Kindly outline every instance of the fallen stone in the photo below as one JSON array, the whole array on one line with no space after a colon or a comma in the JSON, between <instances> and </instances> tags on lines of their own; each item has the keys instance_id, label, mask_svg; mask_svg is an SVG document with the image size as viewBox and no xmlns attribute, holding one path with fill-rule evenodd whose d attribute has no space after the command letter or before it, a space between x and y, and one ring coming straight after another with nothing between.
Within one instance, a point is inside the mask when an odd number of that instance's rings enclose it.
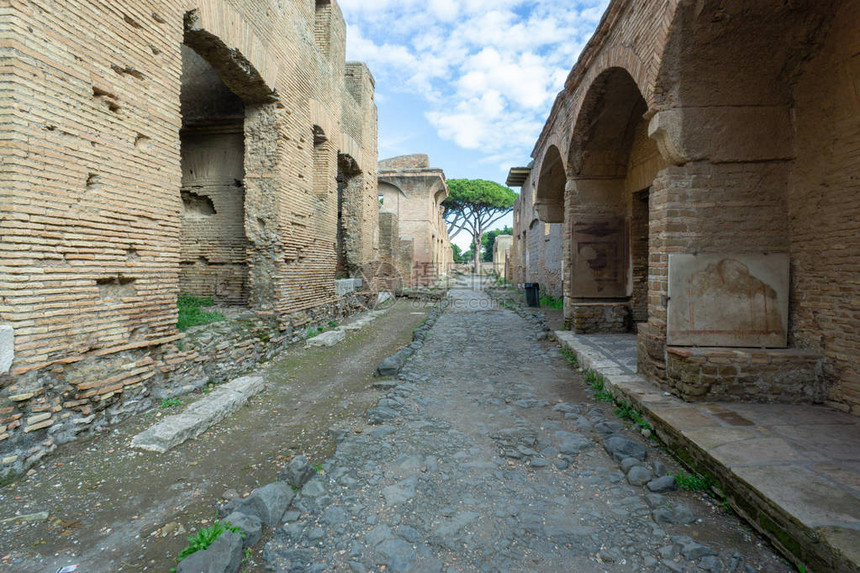
<instances>
[{"instance_id":1,"label":"fallen stone","mask_svg":"<svg viewBox=\"0 0 860 573\"><path fill-rule=\"evenodd\" d=\"M641 464L640 460L632 457L628 457L621 460L620 464L621 470L627 473L633 467Z\"/></svg>"},{"instance_id":2,"label":"fallen stone","mask_svg":"<svg viewBox=\"0 0 860 573\"><path fill-rule=\"evenodd\" d=\"M554 411L560 412L566 414L570 413L573 414L577 414L580 412L580 408L578 406L563 402L562 403L556 404L553 408Z\"/></svg>"},{"instance_id":3,"label":"fallen stone","mask_svg":"<svg viewBox=\"0 0 860 573\"><path fill-rule=\"evenodd\" d=\"M397 386L397 381L379 381L371 384L373 388L381 390L388 390L392 389Z\"/></svg>"},{"instance_id":4,"label":"fallen stone","mask_svg":"<svg viewBox=\"0 0 860 573\"><path fill-rule=\"evenodd\" d=\"M653 512L654 521L659 524L664 524L685 525L695 521L696 517L688 507L682 504L671 504L673 505L657 507Z\"/></svg>"},{"instance_id":5,"label":"fallen stone","mask_svg":"<svg viewBox=\"0 0 860 573\"><path fill-rule=\"evenodd\" d=\"M383 488L382 493L386 501L386 505L391 506L406 502L414 497L416 493L418 479L415 476L404 480L393 485Z\"/></svg>"},{"instance_id":6,"label":"fallen stone","mask_svg":"<svg viewBox=\"0 0 860 573\"><path fill-rule=\"evenodd\" d=\"M648 483L653 477L650 470L642 466L638 465L632 467L627 474L627 480L631 485L638 486L642 486Z\"/></svg>"},{"instance_id":7,"label":"fallen stone","mask_svg":"<svg viewBox=\"0 0 860 573\"><path fill-rule=\"evenodd\" d=\"M660 493L677 490L677 485L674 476L662 476L664 477L657 478L647 483L647 487L651 492Z\"/></svg>"},{"instance_id":8,"label":"fallen stone","mask_svg":"<svg viewBox=\"0 0 860 573\"><path fill-rule=\"evenodd\" d=\"M379 377L396 377L412 353L412 349L402 349L384 360L377 368L375 375Z\"/></svg>"},{"instance_id":9,"label":"fallen stone","mask_svg":"<svg viewBox=\"0 0 860 573\"><path fill-rule=\"evenodd\" d=\"M693 561L709 555L716 555L716 551L707 546L698 543L692 540L690 543L682 544L680 552L683 557L688 560Z\"/></svg>"},{"instance_id":10,"label":"fallen stone","mask_svg":"<svg viewBox=\"0 0 860 573\"><path fill-rule=\"evenodd\" d=\"M301 488L309 479L315 475L316 471L311 465L307 458L303 455L299 455L294 458L287 465L279 474L279 478L295 488Z\"/></svg>"},{"instance_id":11,"label":"fallen stone","mask_svg":"<svg viewBox=\"0 0 860 573\"><path fill-rule=\"evenodd\" d=\"M557 431L554 436L558 441L557 448L561 454L575 455L592 446L592 441L580 434L566 431Z\"/></svg>"},{"instance_id":12,"label":"fallen stone","mask_svg":"<svg viewBox=\"0 0 860 573\"><path fill-rule=\"evenodd\" d=\"M599 432L605 434L614 434L619 432L623 430L624 426L623 424L619 422L607 421L603 420L594 424L594 429Z\"/></svg>"},{"instance_id":13,"label":"fallen stone","mask_svg":"<svg viewBox=\"0 0 860 573\"><path fill-rule=\"evenodd\" d=\"M259 517L249 515L239 512L233 512L224 519L224 523L228 523L229 525L239 527L244 534L243 547L252 547L258 542L262 534L262 522Z\"/></svg>"},{"instance_id":14,"label":"fallen stone","mask_svg":"<svg viewBox=\"0 0 860 573\"><path fill-rule=\"evenodd\" d=\"M629 438L619 435L611 435L603 440L603 445L606 450L617 462L621 462L625 458L630 457L635 458L640 461L644 461L647 454L647 448L641 444Z\"/></svg>"},{"instance_id":15,"label":"fallen stone","mask_svg":"<svg viewBox=\"0 0 860 573\"><path fill-rule=\"evenodd\" d=\"M242 558L242 539L240 535L230 531L225 531L205 550L196 552L186 558L177 565L177 573L234 573L238 571Z\"/></svg>"},{"instance_id":16,"label":"fallen stone","mask_svg":"<svg viewBox=\"0 0 860 573\"><path fill-rule=\"evenodd\" d=\"M256 516L264 523L270 527L275 527L280 521L289 505L295 497L295 493L289 484L284 482L274 482L255 490L246 498L236 503L233 510L252 516Z\"/></svg>"},{"instance_id":17,"label":"fallen stone","mask_svg":"<svg viewBox=\"0 0 860 573\"><path fill-rule=\"evenodd\" d=\"M49 519L49 512L44 511L33 513L20 515L0 520L0 524L11 523L26 523L46 521Z\"/></svg>"},{"instance_id":18,"label":"fallen stone","mask_svg":"<svg viewBox=\"0 0 860 573\"><path fill-rule=\"evenodd\" d=\"M265 382L262 376L245 376L234 380L218 388L208 395L191 405L185 412L167 417L157 424L135 436L131 443L132 447L160 453L164 453L190 439L196 438L217 422L239 410L250 398L264 389Z\"/></svg>"},{"instance_id":19,"label":"fallen stone","mask_svg":"<svg viewBox=\"0 0 860 573\"><path fill-rule=\"evenodd\" d=\"M347 334L342 330L334 330L330 331L324 332L306 341L306 348L315 347L331 347L345 340Z\"/></svg>"},{"instance_id":20,"label":"fallen stone","mask_svg":"<svg viewBox=\"0 0 860 573\"><path fill-rule=\"evenodd\" d=\"M367 415L369 423L375 425L382 424L388 421L398 418L399 416L398 412L390 408L378 406L369 410Z\"/></svg>"}]
</instances>

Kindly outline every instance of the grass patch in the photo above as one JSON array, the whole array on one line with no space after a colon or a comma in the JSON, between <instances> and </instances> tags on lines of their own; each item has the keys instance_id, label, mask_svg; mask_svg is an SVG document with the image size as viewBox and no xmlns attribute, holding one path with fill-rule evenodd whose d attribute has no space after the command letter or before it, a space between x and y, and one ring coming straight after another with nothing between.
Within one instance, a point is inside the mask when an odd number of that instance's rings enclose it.
<instances>
[{"instance_id":1,"label":"grass patch","mask_svg":"<svg viewBox=\"0 0 860 573\"><path fill-rule=\"evenodd\" d=\"M317 327L319 328L309 327L306 332L306 338L309 339L313 338L321 334L325 331L325 327Z\"/></svg>"},{"instance_id":2,"label":"grass patch","mask_svg":"<svg viewBox=\"0 0 860 573\"><path fill-rule=\"evenodd\" d=\"M634 408L631 404L621 401L616 401L616 413L620 419L628 419L630 420L641 428L653 431L653 429L648 421L643 418L641 410Z\"/></svg>"},{"instance_id":3,"label":"grass patch","mask_svg":"<svg viewBox=\"0 0 860 573\"><path fill-rule=\"evenodd\" d=\"M180 406L184 403L180 399L176 398L163 398L159 407L162 409L169 409L176 406Z\"/></svg>"},{"instance_id":4,"label":"grass patch","mask_svg":"<svg viewBox=\"0 0 860 573\"><path fill-rule=\"evenodd\" d=\"M210 307L214 305L212 297L196 297L185 295L180 295L177 300L178 314L177 329L182 332L193 326L203 325L226 320L223 314L219 312L211 312L202 310L205 307Z\"/></svg>"},{"instance_id":5,"label":"grass patch","mask_svg":"<svg viewBox=\"0 0 860 573\"><path fill-rule=\"evenodd\" d=\"M227 531L231 531L245 537L238 526L234 526L229 522L222 523L216 520L211 526L203 528L198 531L196 535L187 537L188 545L178 553L177 561L180 562L194 553L207 549L222 534Z\"/></svg>"},{"instance_id":6,"label":"grass patch","mask_svg":"<svg viewBox=\"0 0 860 573\"><path fill-rule=\"evenodd\" d=\"M579 368L579 361L578 356L575 351L565 346L561 348L560 352L563 357L569 366L575 368Z\"/></svg>"},{"instance_id":7,"label":"grass patch","mask_svg":"<svg viewBox=\"0 0 860 573\"><path fill-rule=\"evenodd\" d=\"M540 306L555 309L562 309L564 305L563 297L554 297L550 295L543 295L540 300Z\"/></svg>"},{"instance_id":8,"label":"grass patch","mask_svg":"<svg viewBox=\"0 0 860 573\"><path fill-rule=\"evenodd\" d=\"M696 474L688 474L683 471L679 471L679 472L672 474L679 488L683 490L695 492L701 491L710 490L714 484L710 477Z\"/></svg>"}]
</instances>

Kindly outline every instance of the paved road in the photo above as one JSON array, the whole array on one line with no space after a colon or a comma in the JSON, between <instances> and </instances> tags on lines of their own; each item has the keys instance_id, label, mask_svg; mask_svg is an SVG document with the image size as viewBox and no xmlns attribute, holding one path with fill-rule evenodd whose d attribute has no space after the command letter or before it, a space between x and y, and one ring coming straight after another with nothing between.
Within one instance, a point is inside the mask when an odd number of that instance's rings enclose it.
<instances>
[{"instance_id":1,"label":"paved road","mask_svg":"<svg viewBox=\"0 0 860 573\"><path fill-rule=\"evenodd\" d=\"M452 304L437 323L423 348L410 360L398 383L368 414L368 426L349 429L322 473L306 484L263 554L276 571L574 571L580 573L603 571L792 571L737 519L695 493L677 491L654 495L647 487L632 485L603 445L611 436L616 444L647 455L635 473L638 477L677 471L677 465L637 432L622 427L611 409L590 399L580 376L566 365L537 322L497 307L485 293L464 283L452 292Z\"/></svg>"}]
</instances>

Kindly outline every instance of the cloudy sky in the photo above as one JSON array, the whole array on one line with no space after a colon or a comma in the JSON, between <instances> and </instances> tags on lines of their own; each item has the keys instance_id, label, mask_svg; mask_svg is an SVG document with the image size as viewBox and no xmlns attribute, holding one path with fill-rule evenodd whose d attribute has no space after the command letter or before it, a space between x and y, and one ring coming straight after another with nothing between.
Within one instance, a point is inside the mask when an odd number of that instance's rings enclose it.
<instances>
[{"instance_id":1,"label":"cloudy sky","mask_svg":"<svg viewBox=\"0 0 860 573\"><path fill-rule=\"evenodd\" d=\"M365 61L376 78L376 99L379 110L379 159L405 154L428 153L432 166L443 168L448 178L481 178L504 183L509 167L529 164L530 153L554 101L576 59L596 27L609 0L339 0L348 26L347 59Z\"/></svg>"}]
</instances>

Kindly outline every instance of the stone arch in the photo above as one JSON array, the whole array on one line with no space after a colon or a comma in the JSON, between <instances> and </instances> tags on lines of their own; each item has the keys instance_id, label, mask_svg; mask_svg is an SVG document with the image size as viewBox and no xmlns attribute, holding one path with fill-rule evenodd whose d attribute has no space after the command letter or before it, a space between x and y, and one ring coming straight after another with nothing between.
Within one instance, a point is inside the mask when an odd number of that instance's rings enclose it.
<instances>
[{"instance_id":1,"label":"stone arch","mask_svg":"<svg viewBox=\"0 0 860 573\"><path fill-rule=\"evenodd\" d=\"M663 59L657 75L655 108L659 111L652 122L651 131L665 156L676 165L706 160L718 163L793 159L794 137L790 112L793 100L792 87L803 70L803 64L818 47L826 34L840 0L802 0L795 2L777 2L773 0L686 0L679 3L670 27Z\"/></svg>"},{"instance_id":2,"label":"stone arch","mask_svg":"<svg viewBox=\"0 0 860 573\"><path fill-rule=\"evenodd\" d=\"M262 43L257 40L249 24L227 6L211 2L206 9L193 9L184 14L183 73L180 100L183 118L180 134L183 162L183 199L184 209L179 288L193 295L210 296L226 304L248 304L255 308L268 309L274 306L276 295L275 279L281 255L277 209L279 182L266 175L277 171L281 107L273 86L275 71L259 54ZM261 63L265 69L257 69L255 62Z\"/></svg>"},{"instance_id":3,"label":"stone arch","mask_svg":"<svg viewBox=\"0 0 860 573\"><path fill-rule=\"evenodd\" d=\"M596 75L584 94L572 130L568 156L569 191L566 208L568 228L568 280L566 284L566 319L572 328L580 332L624 332L647 319L649 238L648 192L658 172L666 167L654 141L648 138L647 103L637 83L624 67L611 67Z\"/></svg>"},{"instance_id":4,"label":"stone arch","mask_svg":"<svg viewBox=\"0 0 860 573\"><path fill-rule=\"evenodd\" d=\"M559 148L551 144L540 161L539 174L535 186L535 196L534 205L541 220L550 223L559 223L564 221L564 210L565 190L567 179L565 166Z\"/></svg>"},{"instance_id":5,"label":"stone arch","mask_svg":"<svg viewBox=\"0 0 860 573\"><path fill-rule=\"evenodd\" d=\"M274 101L277 97L275 86L278 73L278 65L274 58L268 57L270 47L255 32L252 26L236 11L224 2L208 2L187 11L184 16L184 43L212 64L226 85L247 103L258 103Z\"/></svg>"}]
</instances>

